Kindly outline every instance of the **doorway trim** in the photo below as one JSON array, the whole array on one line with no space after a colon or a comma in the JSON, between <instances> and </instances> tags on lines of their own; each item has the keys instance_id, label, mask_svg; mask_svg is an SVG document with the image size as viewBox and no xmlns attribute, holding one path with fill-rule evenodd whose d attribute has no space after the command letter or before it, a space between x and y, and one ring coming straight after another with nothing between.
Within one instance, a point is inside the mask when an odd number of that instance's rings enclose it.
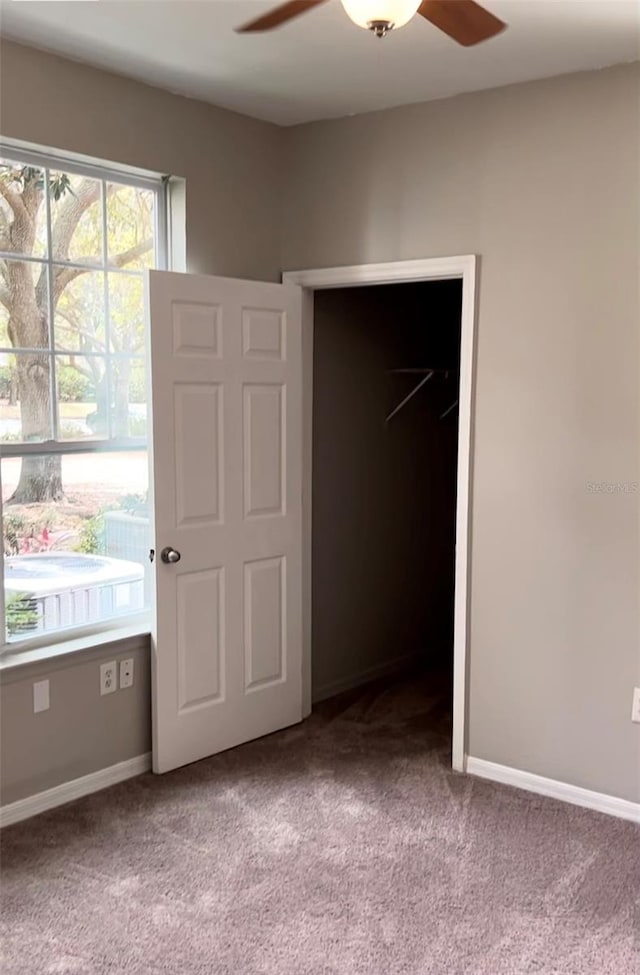
<instances>
[{"instance_id":1,"label":"doorway trim","mask_svg":"<svg viewBox=\"0 0 640 975\"><path fill-rule=\"evenodd\" d=\"M311 631L312 467L313 367L314 291L321 289L456 279L462 280L462 293L458 443L454 617L454 665L452 767L461 772L466 770L467 742L469 630L470 584L471 441L473 412L476 300L476 255L464 255L383 263L290 271L283 273L283 283L301 286L303 290L302 315L303 449L303 631L302 666L303 717L311 713L311 671L312 637Z\"/></svg>"}]
</instances>

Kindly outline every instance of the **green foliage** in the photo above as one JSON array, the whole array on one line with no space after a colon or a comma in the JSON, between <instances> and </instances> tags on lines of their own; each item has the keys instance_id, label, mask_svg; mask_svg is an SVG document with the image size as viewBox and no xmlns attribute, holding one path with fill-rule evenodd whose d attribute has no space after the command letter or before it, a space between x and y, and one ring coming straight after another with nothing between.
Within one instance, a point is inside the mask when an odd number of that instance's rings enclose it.
<instances>
[{"instance_id":1,"label":"green foliage","mask_svg":"<svg viewBox=\"0 0 640 975\"><path fill-rule=\"evenodd\" d=\"M147 424L146 417L140 416L130 416L128 420L128 432L130 437L142 437L146 435L147 431Z\"/></svg>"},{"instance_id":2,"label":"green foliage","mask_svg":"<svg viewBox=\"0 0 640 975\"><path fill-rule=\"evenodd\" d=\"M8 556L18 555L25 552L24 543L34 539L41 544L41 537L44 530L52 531L62 523L64 525L64 514L57 510L55 503L48 506L39 505L36 509L29 507L26 512L6 506L3 516L4 553ZM36 546L36 551L41 550Z\"/></svg>"},{"instance_id":3,"label":"green foliage","mask_svg":"<svg viewBox=\"0 0 640 975\"><path fill-rule=\"evenodd\" d=\"M78 424L70 423L61 423L60 432L63 438L69 440L76 440L85 438L86 433L85 429Z\"/></svg>"},{"instance_id":4,"label":"green foliage","mask_svg":"<svg viewBox=\"0 0 640 975\"><path fill-rule=\"evenodd\" d=\"M81 529L80 540L76 550L85 554L102 555L106 554L105 539L105 514L115 509L111 506L104 508L95 515L84 522ZM128 514L138 516L148 516L148 495L131 493L121 497L117 505L117 509Z\"/></svg>"},{"instance_id":5,"label":"green foliage","mask_svg":"<svg viewBox=\"0 0 640 975\"><path fill-rule=\"evenodd\" d=\"M7 633L9 637L15 636L16 634L33 629L38 619L38 615L29 598L28 594L22 594L16 593L7 598L5 604L5 618Z\"/></svg>"},{"instance_id":6,"label":"green foliage","mask_svg":"<svg viewBox=\"0 0 640 975\"><path fill-rule=\"evenodd\" d=\"M59 366L57 376L57 385L58 397L61 402L90 402L95 400L95 386L93 382L71 365L64 364Z\"/></svg>"},{"instance_id":7,"label":"green foliage","mask_svg":"<svg viewBox=\"0 0 640 975\"><path fill-rule=\"evenodd\" d=\"M132 515L144 516L148 515L148 494L137 494L133 493L122 496L117 507L122 511Z\"/></svg>"},{"instance_id":8,"label":"green foliage","mask_svg":"<svg viewBox=\"0 0 640 975\"><path fill-rule=\"evenodd\" d=\"M75 550L85 554L106 555L105 534L105 514L113 510L112 506L104 508L95 515L84 522L81 529L80 540ZM148 516L148 496L141 494L129 494L124 496L118 501L117 509L131 515L138 516Z\"/></svg>"},{"instance_id":9,"label":"green foliage","mask_svg":"<svg viewBox=\"0 0 640 975\"><path fill-rule=\"evenodd\" d=\"M0 366L0 398L9 399L11 392L11 386L14 378L15 368L13 365L6 365L4 366Z\"/></svg>"},{"instance_id":10,"label":"green foliage","mask_svg":"<svg viewBox=\"0 0 640 975\"><path fill-rule=\"evenodd\" d=\"M101 511L98 514L86 520L82 526L80 534L80 540L76 550L82 553L96 555L105 554L104 529L104 517Z\"/></svg>"},{"instance_id":11,"label":"green foliage","mask_svg":"<svg viewBox=\"0 0 640 975\"><path fill-rule=\"evenodd\" d=\"M12 512L8 510L4 513L3 520L4 550L6 555L15 555L19 553L22 538L27 534L29 526L24 515Z\"/></svg>"},{"instance_id":12,"label":"green foliage","mask_svg":"<svg viewBox=\"0 0 640 975\"><path fill-rule=\"evenodd\" d=\"M49 249L57 261L70 261L80 265L67 282L54 289L56 350L59 354L56 375L58 400L66 404L91 403L86 424L97 432L105 432L108 409L112 410L114 433L141 437L146 434L146 421L134 411L127 413L126 404L146 402L145 361L145 331L142 275L118 273L118 269L141 271L154 264L155 193L107 180L101 188L99 180L73 173L60 172L19 162L0 159L0 188L10 187L0 206L0 226L4 237L11 226L21 232L7 236L10 247L16 249L15 262L23 262L26 257L41 261ZM23 295L9 287L6 262L0 261L0 278L18 307L11 312L0 306L0 337L3 345L17 350L34 345L32 335L42 335L37 344L45 343L49 311L47 288L37 287L38 274L28 276L34 283L33 294ZM11 399L24 419L37 397L48 407L49 394L21 370L19 396L14 371L12 387L11 360L4 360L8 364L0 367L0 398ZM63 431L67 437L87 436L80 409L65 409ZM51 484L60 482L60 463L56 471L52 463L50 476L29 495L29 502L49 500ZM41 430L34 432L33 440L50 435L44 418ZM102 255L109 254L109 271L102 273ZM12 433L0 439L20 441L20 436ZM15 196L23 194L26 207L18 205ZM86 545L97 544L87 529ZM45 417L50 412L42 407L39 412ZM105 308L105 281L109 300ZM67 423L74 418L80 426Z\"/></svg>"},{"instance_id":13,"label":"green foliage","mask_svg":"<svg viewBox=\"0 0 640 975\"><path fill-rule=\"evenodd\" d=\"M22 192L33 183L38 191L43 191L45 187L44 172L37 168L29 166L14 166L5 164L0 167L0 178L4 181L19 186ZM73 193L69 176L65 173L57 172L50 172L49 186L52 197L56 202L67 192Z\"/></svg>"},{"instance_id":14,"label":"green foliage","mask_svg":"<svg viewBox=\"0 0 640 975\"><path fill-rule=\"evenodd\" d=\"M132 372L129 384L129 403L146 403L146 386L144 368L142 367Z\"/></svg>"},{"instance_id":15,"label":"green foliage","mask_svg":"<svg viewBox=\"0 0 640 975\"><path fill-rule=\"evenodd\" d=\"M69 176L65 173L50 173L50 188L53 199L57 202L67 191L74 195Z\"/></svg>"}]
</instances>

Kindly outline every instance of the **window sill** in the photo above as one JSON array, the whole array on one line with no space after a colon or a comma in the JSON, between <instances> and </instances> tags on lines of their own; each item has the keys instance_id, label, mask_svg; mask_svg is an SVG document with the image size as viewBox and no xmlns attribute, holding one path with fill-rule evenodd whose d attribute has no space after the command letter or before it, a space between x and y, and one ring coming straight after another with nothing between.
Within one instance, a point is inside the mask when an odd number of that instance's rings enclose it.
<instances>
[{"instance_id":1,"label":"window sill","mask_svg":"<svg viewBox=\"0 0 640 975\"><path fill-rule=\"evenodd\" d=\"M21 675L16 672L28 667L54 663L67 664L78 655L84 660L96 656L103 656L105 649L115 644L134 641L139 645L147 645L150 634L150 622L147 617L132 624L70 639L51 645L12 651L8 649L0 658L0 673L3 679Z\"/></svg>"}]
</instances>

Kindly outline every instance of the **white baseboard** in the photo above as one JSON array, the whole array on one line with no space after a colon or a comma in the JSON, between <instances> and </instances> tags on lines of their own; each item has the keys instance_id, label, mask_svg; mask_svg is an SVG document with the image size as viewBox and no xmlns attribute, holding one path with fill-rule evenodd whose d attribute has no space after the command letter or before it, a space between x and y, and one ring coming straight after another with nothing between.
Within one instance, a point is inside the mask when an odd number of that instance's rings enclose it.
<instances>
[{"instance_id":1,"label":"white baseboard","mask_svg":"<svg viewBox=\"0 0 640 975\"><path fill-rule=\"evenodd\" d=\"M492 781L516 787L521 789L634 822L640 823L640 804L627 800L593 791L583 788L481 759L469 756L466 760L466 770L469 774Z\"/></svg>"},{"instance_id":2,"label":"white baseboard","mask_svg":"<svg viewBox=\"0 0 640 975\"><path fill-rule=\"evenodd\" d=\"M390 660L347 676L338 680L322 685L312 690L312 700L314 704L365 684L374 680L395 675L402 672L415 663L418 658L415 654L408 654Z\"/></svg>"},{"instance_id":3,"label":"white baseboard","mask_svg":"<svg viewBox=\"0 0 640 975\"><path fill-rule=\"evenodd\" d=\"M89 774L28 797L0 807L0 827L7 826L100 790L151 770L151 753L146 753Z\"/></svg>"}]
</instances>

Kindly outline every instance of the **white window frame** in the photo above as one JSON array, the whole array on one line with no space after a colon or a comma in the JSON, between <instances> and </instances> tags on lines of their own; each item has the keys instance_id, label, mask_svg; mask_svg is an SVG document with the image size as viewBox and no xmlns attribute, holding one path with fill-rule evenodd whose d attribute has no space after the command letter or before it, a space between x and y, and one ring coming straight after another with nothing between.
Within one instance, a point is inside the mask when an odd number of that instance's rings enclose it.
<instances>
[{"instance_id":1,"label":"white window frame","mask_svg":"<svg viewBox=\"0 0 640 975\"><path fill-rule=\"evenodd\" d=\"M83 157L36 150L13 141L0 139L0 157L31 165L42 170L52 169L101 181L102 228L104 247L107 239L107 209L105 205L105 183L117 183L151 191L156 198L154 236L156 269L167 270L169 254L168 199L169 177L129 167L89 160ZM55 653L63 643L87 641L88 646L94 645L98 638L125 631L130 632L133 627L141 632L149 632L150 610L91 625L65 628L46 636L37 636L17 641L5 642L4 554L0 562L0 656L6 658L49 647ZM121 452L147 450L150 464L150 448L148 437L89 441L63 441L56 439L35 443L0 443L0 457L13 457ZM54 261L51 252L51 228L50 199L46 195L48 247L46 257L21 256L11 252L0 251L0 259L17 260L48 266L50 331L53 327L52 307L51 267L63 263L65 267L87 269L85 264L68 261ZM57 432L57 398L55 368L52 372L52 432L54 439ZM149 335L146 335L146 350L147 382L149 382ZM108 270L108 264L101 264L95 269ZM0 530L2 526L2 506L0 502ZM152 400L148 395L148 410ZM126 274L121 268L117 273ZM50 346L49 355L54 355Z\"/></svg>"}]
</instances>

